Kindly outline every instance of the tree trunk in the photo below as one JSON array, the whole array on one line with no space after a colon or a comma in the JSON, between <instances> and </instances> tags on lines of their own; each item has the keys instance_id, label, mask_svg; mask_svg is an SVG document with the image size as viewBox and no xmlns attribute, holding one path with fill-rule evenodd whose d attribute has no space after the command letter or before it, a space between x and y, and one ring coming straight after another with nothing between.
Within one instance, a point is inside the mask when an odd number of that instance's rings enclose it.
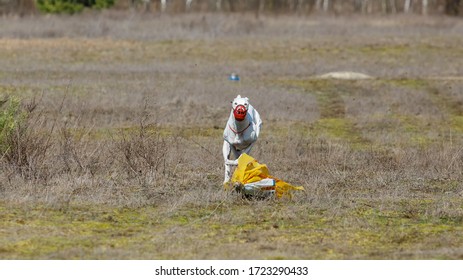
<instances>
[{"instance_id":1,"label":"tree trunk","mask_svg":"<svg viewBox=\"0 0 463 280\"><path fill-rule=\"evenodd\" d=\"M387 14L388 12L387 0L382 0L381 3L381 9L383 14Z\"/></svg>"},{"instance_id":2,"label":"tree trunk","mask_svg":"<svg viewBox=\"0 0 463 280\"><path fill-rule=\"evenodd\" d=\"M410 11L412 1L410 0L406 0L404 4L404 13L409 13Z\"/></svg>"},{"instance_id":3,"label":"tree trunk","mask_svg":"<svg viewBox=\"0 0 463 280\"><path fill-rule=\"evenodd\" d=\"M429 1L427 0L422 0L422 15L428 15L428 7Z\"/></svg>"},{"instance_id":4,"label":"tree trunk","mask_svg":"<svg viewBox=\"0 0 463 280\"><path fill-rule=\"evenodd\" d=\"M323 5L323 10L326 14L329 10L330 5L329 0L324 0Z\"/></svg>"},{"instance_id":5,"label":"tree trunk","mask_svg":"<svg viewBox=\"0 0 463 280\"><path fill-rule=\"evenodd\" d=\"M186 0L185 5L186 11L190 11L192 2L194 1L192 0Z\"/></svg>"},{"instance_id":6,"label":"tree trunk","mask_svg":"<svg viewBox=\"0 0 463 280\"><path fill-rule=\"evenodd\" d=\"M167 2L167 0L161 0L161 11L163 14L166 10Z\"/></svg>"}]
</instances>

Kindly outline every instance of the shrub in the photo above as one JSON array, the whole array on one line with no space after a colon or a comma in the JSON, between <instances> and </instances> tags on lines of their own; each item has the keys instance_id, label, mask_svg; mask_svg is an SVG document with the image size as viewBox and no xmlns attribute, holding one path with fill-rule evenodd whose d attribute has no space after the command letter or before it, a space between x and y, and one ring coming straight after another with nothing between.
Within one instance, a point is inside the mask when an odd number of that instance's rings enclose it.
<instances>
[{"instance_id":1,"label":"shrub","mask_svg":"<svg viewBox=\"0 0 463 280\"><path fill-rule=\"evenodd\" d=\"M37 106L35 99L29 104L22 105L19 99L12 97L2 103L0 114L0 141L1 163L7 164L4 166L18 173L24 178L33 179L45 178L47 175L43 167L43 163L48 150L51 146L50 142L51 132L45 133L41 131L45 120L33 112Z\"/></svg>"},{"instance_id":2,"label":"shrub","mask_svg":"<svg viewBox=\"0 0 463 280\"><path fill-rule=\"evenodd\" d=\"M20 103L19 99L15 98L10 98L4 100L0 102L0 110L1 108L0 117L0 152L3 158L10 150L11 146L8 140L12 135L19 124L24 121L25 117L25 112L21 112L20 107Z\"/></svg>"},{"instance_id":3,"label":"shrub","mask_svg":"<svg viewBox=\"0 0 463 280\"><path fill-rule=\"evenodd\" d=\"M45 13L62 13L73 14L81 12L85 8L99 9L103 9L108 8L114 5L115 0L38 0L37 3L39 10Z\"/></svg>"},{"instance_id":4,"label":"shrub","mask_svg":"<svg viewBox=\"0 0 463 280\"><path fill-rule=\"evenodd\" d=\"M116 141L116 148L121 156L120 160L129 177L143 177L153 175L164 170L168 146L165 140L161 136L156 127L151 127L143 123L133 131L121 131L119 135L119 140Z\"/></svg>"}]
</instances>

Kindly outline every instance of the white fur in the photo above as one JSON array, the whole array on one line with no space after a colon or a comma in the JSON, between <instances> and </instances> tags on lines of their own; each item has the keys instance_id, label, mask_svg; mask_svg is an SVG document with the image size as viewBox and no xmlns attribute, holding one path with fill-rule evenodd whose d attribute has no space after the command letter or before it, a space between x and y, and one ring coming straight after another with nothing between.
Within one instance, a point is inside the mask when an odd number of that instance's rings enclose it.
<instances>
[{"instance_id":1,"label":"white fur","mask_svg":"<svg viewBox=\"0 0 463 280\"><path fill-rule=\"evenodd\" d=\"M237 165L237 160L240 155L244 153L249 154L254 144L258 138L262 124L262 121L259 114L250 103L247 97L242 98L239 94L232 102L232 108L223 135L224 140L223 149L223 153L225 169L225 174L224 183L230 182L231 174L231 166ZM245 119L242 121L235 120L233 110L239 105L244 105L247 109L247 113ZM229 157L233 154L233 160Z\"/></svg>"}]
</instances>

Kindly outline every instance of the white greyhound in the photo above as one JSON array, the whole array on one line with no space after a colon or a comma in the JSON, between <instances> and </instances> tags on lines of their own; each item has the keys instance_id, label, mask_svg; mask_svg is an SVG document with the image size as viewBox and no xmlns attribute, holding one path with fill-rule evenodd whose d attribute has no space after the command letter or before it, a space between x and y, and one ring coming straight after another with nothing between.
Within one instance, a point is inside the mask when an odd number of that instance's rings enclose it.
<instances>
[{"instance_id":1,"label":"white greyhound","mask_svg":"<svg viewBox=\"0 0 463 280\"><path fill-rule=\"evenodd\" d=\"M226 184L230 181L231 175L231 166L236 166L240 155L244 153L249 154L250 151L258 138L262 124L262 121L259 114L249 102L249 98L238 95L232 102L232 109L223 134L224 141L223 148L223 153L225 169L225 173L224 184ZM229 157L233 152L234 160Z\"/></svg>"}]
</instances>

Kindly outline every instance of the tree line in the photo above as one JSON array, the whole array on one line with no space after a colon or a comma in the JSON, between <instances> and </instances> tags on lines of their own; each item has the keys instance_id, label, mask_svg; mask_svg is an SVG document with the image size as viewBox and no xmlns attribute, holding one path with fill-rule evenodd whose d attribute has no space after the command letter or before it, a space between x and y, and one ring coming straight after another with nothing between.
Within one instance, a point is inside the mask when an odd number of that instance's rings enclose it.
<instances>
[{"instance_id":1,"label":"tree line","mask_svg":"<svg viewBox=\"0 0 463 280\"><path fill-rule=\"evenodd\" d=\"M431 14L443 14L458 15L463 12L463 1L459 0L159 0L160 11L167 11L170 5L172 11L190 11L194 10L207 11L222 11L233 12L252 11L262 13L268 12L273 13L290 13L301 14L322 13L345 14L376 14L380 13L384 14L413 13L426 15Z\"/></svg>"},{"instance_id":2,"label":"tree line","mask_svg":"<svg viewBox=\"0 0 463 280\"><path fill-rule=\"evenodd\" d=\"M299 15L320 14L333 14L337 15L348 14L415 14L428 15L445 14L455 16L463 16L463 0L457 0L123 0L109 1L110 5L89 5L96 1L82 0L0 0L0 14L25 14L37 12L59 12L60 6L79 5L83 8L98 8L129 9L142 12L157 13L211 12L251 12L258 14L295 14ZM58 7L54 9L40 9L44 2L49 7Z\"/></svg>"}]
</instances>

